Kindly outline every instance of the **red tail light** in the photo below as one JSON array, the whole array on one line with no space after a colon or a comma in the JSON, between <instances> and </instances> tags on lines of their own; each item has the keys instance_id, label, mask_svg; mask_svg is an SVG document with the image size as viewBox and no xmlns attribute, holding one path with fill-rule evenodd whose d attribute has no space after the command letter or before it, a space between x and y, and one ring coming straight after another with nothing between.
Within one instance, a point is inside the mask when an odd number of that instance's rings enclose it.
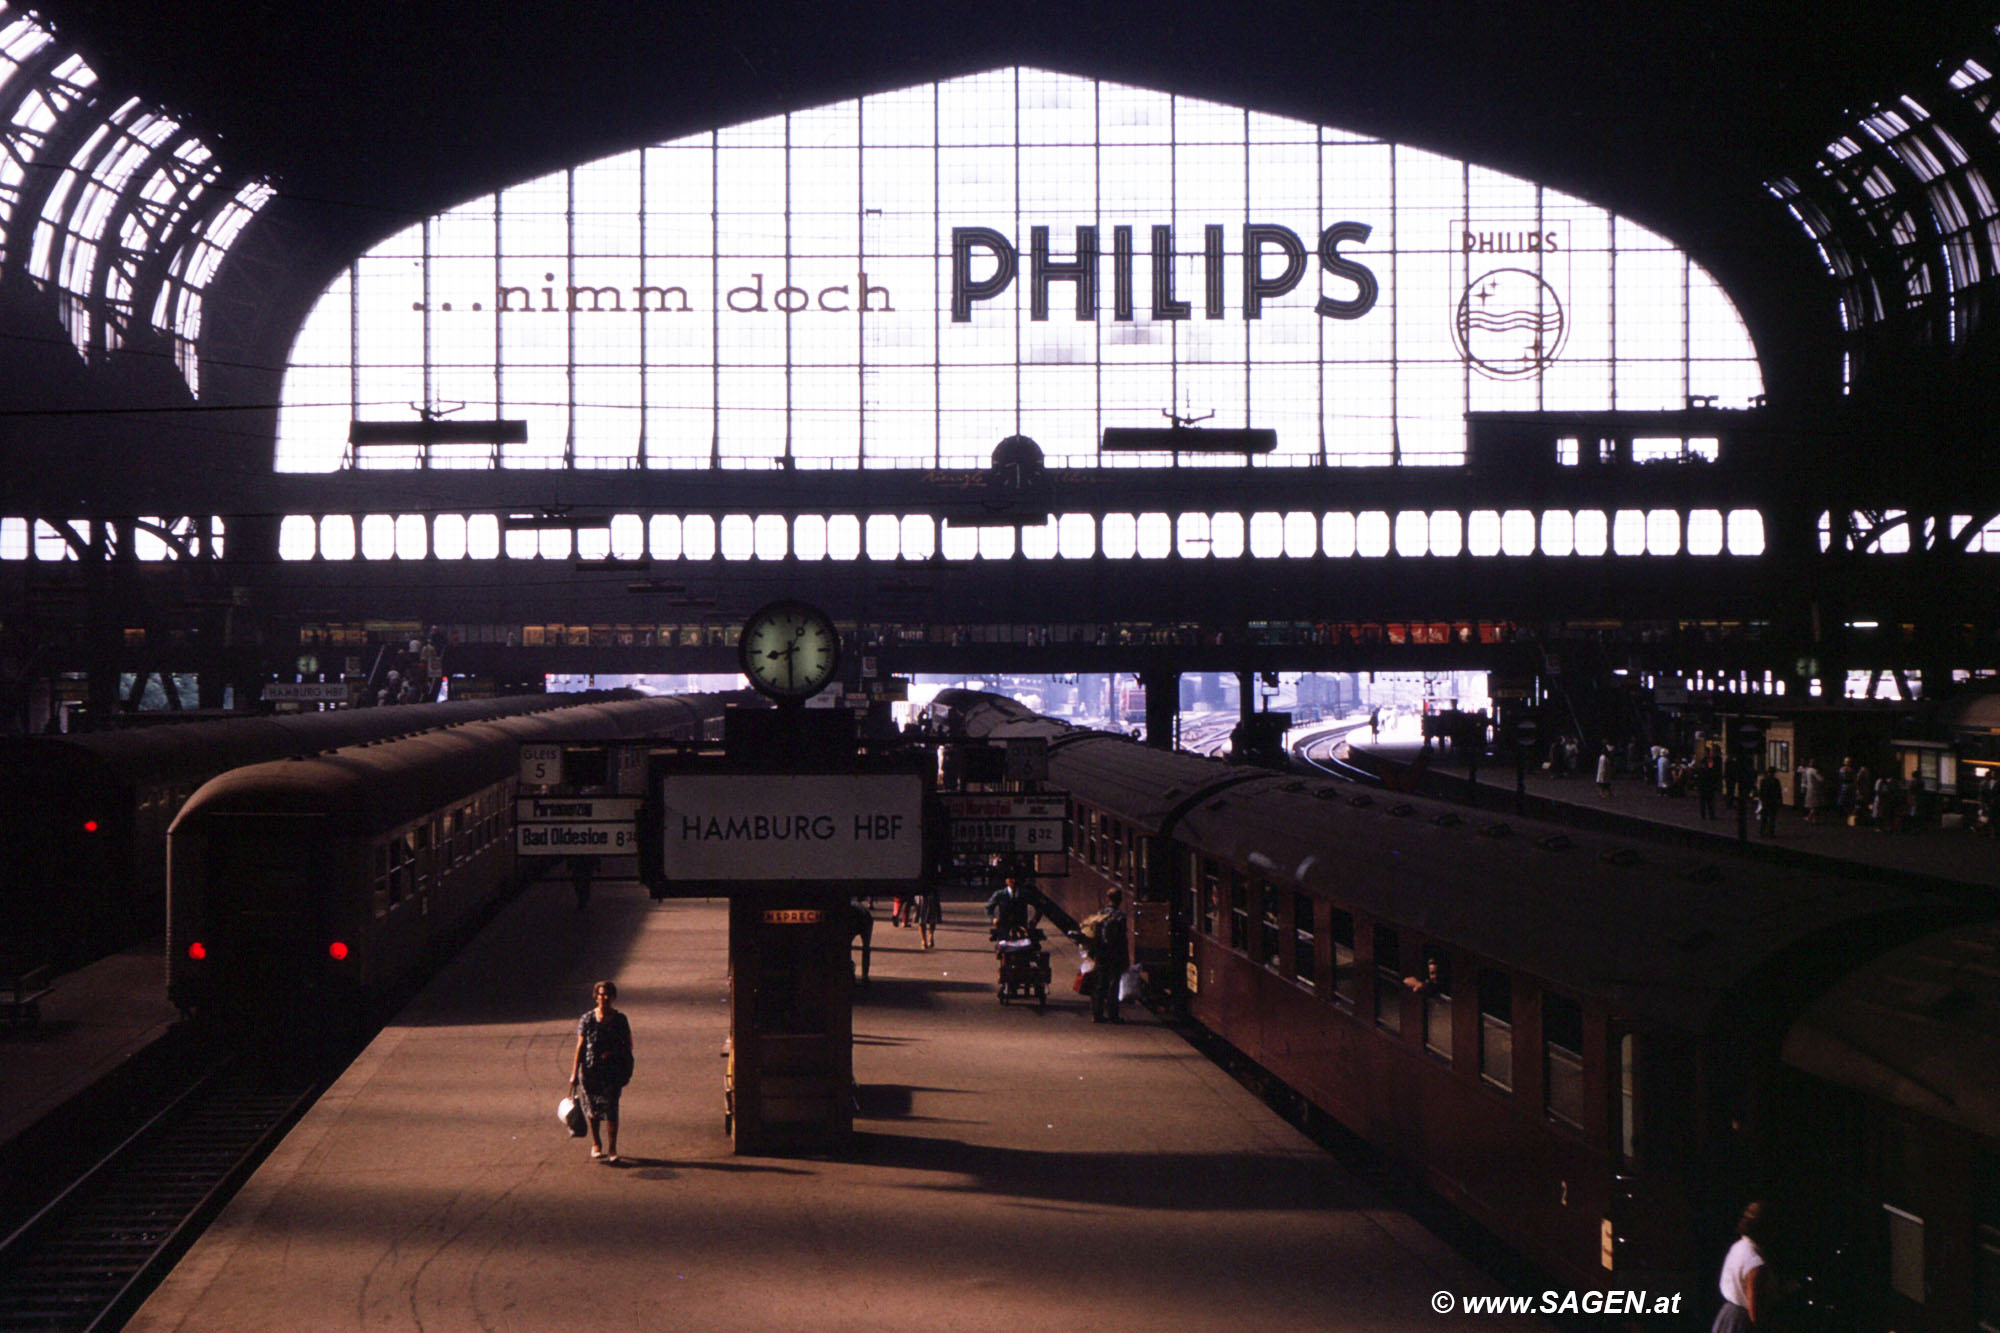
<instances>
[{"instance_id":1,"label":"red tail light","mask_svg":"<svg viewBox=\"0 0 2000 1333\"><path fill-rule=\"evenodd\" d=\"M198 940L193 942L188 946L187 953L189 958L196 961L204 960L206 956L206 949L204 943Z\"/></svg>"},{"instance_id":2,"label":"red tail light","mask_svg":"<svg viewBox=\"0 0 2000 1333\"><path fill-rule=\"evenodd\" d=\"M337 961L345 960L349 952L348 947L344 942L336 940L329 945L328 952L331 958Z\"/></svg>"},{"instance_id":3,"label":"red tail light","mask_svg":"<svg viewBox=\"0 0 2000 1333\"><path fill-rule=\"evenodd\" d=\"M95 833L99 828L99 822L93 819L86 819L83 823L83 830L87 833Z\"/></svg>"}]
</instances>

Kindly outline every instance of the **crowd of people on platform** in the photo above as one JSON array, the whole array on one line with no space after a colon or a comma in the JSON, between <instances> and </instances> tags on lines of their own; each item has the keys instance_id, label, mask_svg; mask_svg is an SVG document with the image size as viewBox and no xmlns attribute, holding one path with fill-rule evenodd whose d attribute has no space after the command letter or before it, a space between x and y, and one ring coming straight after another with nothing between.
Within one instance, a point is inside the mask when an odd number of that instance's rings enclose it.
<instances>
[{"instance_id":1,"label":"crowd of people on platform","mask_svg":"<svg viewBox=\"0 0 2000 1333\"><path fill-rule=\"evenodd\" d=\"M1636 741L1624 751L1607 741L1592 761L1584 759L1579 739L1572 735L1552 740L1540 768L1555 779L1592 771L1601 797L1612 799L1614 777L1641 773L1660 797L1694 798L1702 819L1717 819L1746 801L1763 837L1776 836L1778 816L1786 801L1785 786L1775 769L1755 770L1749 759L1697 734L1689 751L1678 753L1664 744L1642 748ZM1792 773L1791 798L1808 826L1844 826L1884 832L1912 832L1927 825L1942 825L1944 814L1962 815L1966 827L1989 837L2000 824L2000 786L1993 767L1983 767L1971 797L1955 801L1918 773L1878 772L1848 756L1830 772L1808 758Z\"/></svg>"},{"instance_id":2,"label":"crowd of people on platform","mask_svg":"<svg viewBox=\"0 0 2000 1333\"><path fill-rule=\"evenodd\" d=\"M425 638L408 640L406 644L385 645L379 653L367 684L362 690L356 706L383 706L436 701L443 677L442 654L447 638L441 629L432 629Z\"/></svg>"}]
</instances>

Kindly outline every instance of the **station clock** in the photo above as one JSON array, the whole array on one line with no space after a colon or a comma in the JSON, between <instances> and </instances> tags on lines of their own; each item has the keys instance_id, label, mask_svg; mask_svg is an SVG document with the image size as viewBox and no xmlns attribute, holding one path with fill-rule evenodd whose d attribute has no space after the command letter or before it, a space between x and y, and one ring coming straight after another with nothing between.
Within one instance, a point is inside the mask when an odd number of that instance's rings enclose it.
<instances>
[{"instance_id":1,"label":"station clock","mask_svg":"<svg viewBox=\"0 0 2000 1333\"><path fill-rule=\"evenodd\" d=\"M821 691L833 678L840 661L839 633L830 617L818 608L797 599L782 599L763 606L746 620L739 638L739 660L742 671L754 688L780 702L801 701Z\"/></svg>"}]
</instances>

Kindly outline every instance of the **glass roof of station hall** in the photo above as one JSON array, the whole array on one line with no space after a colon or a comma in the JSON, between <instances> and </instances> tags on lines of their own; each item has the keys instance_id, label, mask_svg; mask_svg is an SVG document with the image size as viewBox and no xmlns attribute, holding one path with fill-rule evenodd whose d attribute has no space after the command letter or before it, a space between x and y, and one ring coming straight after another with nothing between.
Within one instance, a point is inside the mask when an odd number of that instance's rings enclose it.
<instances>
[{"instance_id":1,"label":"glass roof of station hall","mask_svg":"<svg viewBox=\"0 0 2000 1333\"><path fill-rule=\"evenodd\" d=\"M79 56L64 50L39 21L0 2L0 260L56 299L56 310L79 356L95 363L135 343L149 330L162 338L193 393L200 389L196 351L201 330L203 294L231 243L272 194L268 186L224 168L205 143L174 119L133 99L112 103L101 97L95 74Z\"/></svg>"},{"instance_id":2,"label":"glass roof of station hall","mask_svg":"<svg viewBox=\"0 0 2000 1333\"><path fill-rule=\"evenodd\" d=\"M276 462L282 470L388 467L818 468L983 466L1003 437L1030 435L1054 466L1170 462L1168 454L1099 459L1104 427L1164 425L1163 415L1275 430L1274 464L1453 464L1463 459L1467 410L1667 410L1698 400L1747 407L1763 390L1755 351L1732 304L1711 277L1660 236L1581 199L1470 163L1324 126L1086 78L1011 67L719 129L580 165L464 204L378 244L324 293L289 355ZM354 448L351 424L419 418L523 423L513 439Z\"/></svg>"},{"instance_id":3,"label":"glass roof of station hall","mask_svg":"<svg viewBox=\"0 0 2000 1333\"><path fill-rule=\"evenodd\" d=\"M1894 327L1900 342L1944 347L1962 343L1974 333L2000 275L2000 202L1996 202L1995 178L2000 159L2000 34L1978 50L1938 65L1924 83L1860 116L1804 168L1771 181L1769 191L1786 205L1811 237L1839 291L1842 324L1858 345Z\"/></svg>"}]
</instances>

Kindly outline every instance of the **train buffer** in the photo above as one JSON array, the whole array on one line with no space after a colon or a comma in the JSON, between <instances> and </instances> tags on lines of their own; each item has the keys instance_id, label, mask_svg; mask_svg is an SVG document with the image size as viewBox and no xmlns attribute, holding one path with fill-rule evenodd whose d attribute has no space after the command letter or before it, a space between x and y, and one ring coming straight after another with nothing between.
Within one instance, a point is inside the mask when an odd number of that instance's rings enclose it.
<instances>
[{"instance_id":1,"label":"train buffer","mask_svg":"<svg viewBox=\"0 0 2000 1333\"><path fill-rule=\"evenodd\" d=\"M0 961L0 1013L8 1027L36 1026L40 1020L40 1002L52 992L51 969L46 965L24 967L16 961Z\"/></svg>"}]
</instances>

